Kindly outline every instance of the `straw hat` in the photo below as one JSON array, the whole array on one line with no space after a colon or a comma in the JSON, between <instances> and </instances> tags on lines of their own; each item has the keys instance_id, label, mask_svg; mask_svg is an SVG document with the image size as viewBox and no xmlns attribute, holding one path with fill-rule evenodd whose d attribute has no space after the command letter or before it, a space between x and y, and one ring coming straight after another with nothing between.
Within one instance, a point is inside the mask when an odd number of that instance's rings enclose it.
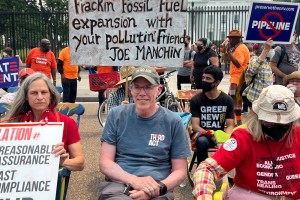
<instances>
[{"instance_id":1,"label":"straw hat","mask_svg":"<svg viewBox=\"0 0 300 200\"><path fill-rule=\"evenodd\" d=\"M127 75L127 71L126 67L127 68L126 66L122 66L120 69L121 80L114 86L118 86L126 82L126 74L128 78L128 80L129 82L132 78L133 70L134 72L135 68L134 66L128 66L128 73Z\"/></svg>"},{"instance_id":2,"label":"straw hat","mask_svg":"<svg viewBox=\"0 0 300 200\"><path fill-rule=\"evenodd\" d=\"M281 85L272 85L263 89L258 99L253 102L253 111L258 115L258 119L261 120L274 123L287 124L291 122L296 121L300 116L300 109L299 105L295 102L294 98L294 94L287 88Z\"/></svg>"},{"instance_id":3,"label":"straw hat","mask_svg":"<svg viewBox=\"0 0 300 200\"><path fill-rule=\"evenodd\" d=\"M230 31L229 35L226 37L236 37L243 38L243 37L239 30L234 30Z\"/></svg>"},{"instance_id":4,"label":"straw hat","mask_svg":"<svg viewBox=\"0 0 300 200\"><path fill-rule=\"evenodd\" d=\"M288 75L283 78L283 85L286 85L284 86L288 85L289 80L294 79L300 79L300 71L296 71L292 72L292 73Z\"/></svg>"}]
</instances>

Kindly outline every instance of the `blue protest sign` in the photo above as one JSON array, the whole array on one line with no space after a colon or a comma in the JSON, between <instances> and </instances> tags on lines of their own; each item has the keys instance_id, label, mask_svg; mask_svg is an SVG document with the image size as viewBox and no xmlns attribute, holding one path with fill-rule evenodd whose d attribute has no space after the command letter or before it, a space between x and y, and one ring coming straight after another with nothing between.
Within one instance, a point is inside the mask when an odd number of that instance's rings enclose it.
<instances>
[{"instance_id":1,"label":"blue protest sign","mask_svg":"<svg viewBox=\"0 0 300 200\"><path fill-rule=\"evenodd\" d=\"M9 58L4 58L0 60L0 88L6 88L13 87L18 85L18 80L19 62L19 58L17 57L11 57Z\"/></svg>"},{"instance_id":2,"label":"blue protest sign","mask_svg":"<svg viewBox=\"0 0 300 200\"><path fill-rule=\"evenodd\" d=\"M294 32L296 22L299 10L299 4L272 2L252 2L250 9L250 13L248 19L248 26L246 26L246 30L245 39L247 42L251 42L264 43L267 39L271 38L275 43L279 43L286 44L291 42L292 38L291 36Z\"/></svg>"}]
</instances>

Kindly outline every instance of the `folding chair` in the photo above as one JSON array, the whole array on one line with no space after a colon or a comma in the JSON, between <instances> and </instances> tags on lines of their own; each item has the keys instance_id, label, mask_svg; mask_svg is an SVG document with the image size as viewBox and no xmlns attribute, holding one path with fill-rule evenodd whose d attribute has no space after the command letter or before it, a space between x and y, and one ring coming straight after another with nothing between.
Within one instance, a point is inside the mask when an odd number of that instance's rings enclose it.
<instances>
[{"instance_id":1,"label":"folding chair","mask_svg":"<svg viewBox=\"0 0 300 200\"><path fill-rule=\"evenodd\" d=\"M6 103L0 103L0 119L2 119L6 114L9 110L11 106L10 104Z\"/></svg>"},{"instance_id":2,"label":"folding chair","mask_svg":"<svg viewBox=\"0 0 300 200\"><path fill-rule=\"evenodd\" d=\"M84 114L85 110L84 106L82 104L74 103L59 103L56 108L58 112L70 117L70 116L77 115L76 121L75 119L78 129L80 124L80 119L83 114ZM71 171L64 167L63 167L59 169L58 176L57 186L56 195L56 200L64 200L66 199L67 191L71 173Z\"/></svg>"}]
</instances>

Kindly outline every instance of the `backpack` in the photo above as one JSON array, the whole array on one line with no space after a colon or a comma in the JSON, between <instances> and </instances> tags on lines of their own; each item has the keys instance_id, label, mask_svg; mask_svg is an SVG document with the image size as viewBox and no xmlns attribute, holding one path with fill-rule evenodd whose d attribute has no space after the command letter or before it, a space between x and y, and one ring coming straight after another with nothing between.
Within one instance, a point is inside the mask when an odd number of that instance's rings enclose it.
<instances>
[{"instance_id":1,"label":"backpack","mask_svg":"<svg viewBox=\"0 0 300 200\"><path fill-rule=\"evenodd\" d=\"M278 61L276 67L277 65L277 69L279 67L282 62L285 55L286 53L287 57L287 60L289 60L288 55L286 52L286 48L285 45L279 45L281 48L281 54Z\"/></svg>"}]
</instances>

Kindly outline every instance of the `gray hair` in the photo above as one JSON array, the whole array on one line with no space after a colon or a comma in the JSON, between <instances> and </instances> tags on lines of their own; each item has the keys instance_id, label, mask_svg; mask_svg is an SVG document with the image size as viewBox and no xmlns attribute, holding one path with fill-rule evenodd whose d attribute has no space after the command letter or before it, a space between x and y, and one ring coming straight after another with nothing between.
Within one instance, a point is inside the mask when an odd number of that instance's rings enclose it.
<instances>
[{"instance_id":1,"label":"gray hair","mask_svg":"<svg viewBox=\"0 0 300 200\"><path fill-rule=\"evenodd\" d=\"M254 141L258 142L262 141L266 139L266 135L263 132L261 126L261 121L258 119L258 115L252 110L250 110L250 111L247 115L245 122L245 123L247 127L248 131L252 137ZM287 147L291 147L293 143L294 134L295 134L294 128L297 123L296 121L294 122L293 123L292 127L289 131L286 145Z\"/></svg>"},{"instance_id":2,"label":"gray hair","mask_svg":"<svg viewBox=\"0 0 300 200\"><path fill-rule=\"evenodd\" d=\"M27 77L19 88L17 93L13 104L8 114L7 113L7 118L13 118L22 115L26 113L31 109L27 99L28 91L29 86L35 81L40 79L45 81L48 87L50 94L50 104L53 108L56 107L60 100L60 97L55 87L51 82L49 78L44 74L39 72L35 72L35 73ZM10 120L13 121L19 121L19 119L15 119L17 120Z\"/></svg>"}]
</instances>

